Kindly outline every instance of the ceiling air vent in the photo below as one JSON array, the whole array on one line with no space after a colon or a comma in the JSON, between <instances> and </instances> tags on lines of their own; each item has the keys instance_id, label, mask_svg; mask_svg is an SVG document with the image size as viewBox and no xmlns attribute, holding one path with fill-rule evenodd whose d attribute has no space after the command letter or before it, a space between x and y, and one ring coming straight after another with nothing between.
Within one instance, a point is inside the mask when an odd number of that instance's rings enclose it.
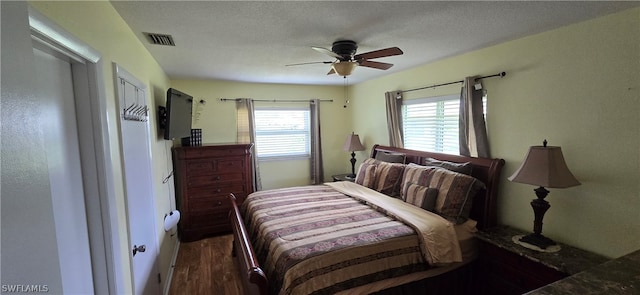
<instances>
[{"instance_id":1,"label":"ceiling air vent","mask_svg":"<svg viewBox=\"0 0 640 295\"><path fill-rule=\"evenodd\" d=\"M164 34L150 33L144 32L144 33L147 37L150 43L157 45L174 46L175 46L175 44L172 36L170 35Z\"/></svg>"}]
</instances>

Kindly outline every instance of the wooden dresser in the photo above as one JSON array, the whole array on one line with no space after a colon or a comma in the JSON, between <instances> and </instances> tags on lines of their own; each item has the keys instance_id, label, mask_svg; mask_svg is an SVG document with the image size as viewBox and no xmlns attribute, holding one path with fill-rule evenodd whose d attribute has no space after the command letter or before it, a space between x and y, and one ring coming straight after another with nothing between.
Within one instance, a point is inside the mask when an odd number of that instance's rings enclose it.
<instances>
[{"instance_id":1,"label":"wooden dresser","mask_svg":"<svg viewBox=\"0 0 640 295\"><path fill-rule=\"evenodd\" d=\"M194 241L207 237L232 231L227 217L231 207L226 198L230 193L234 193L240 205L248 194L253 192L251 144L210 144L201 146L177 147L173 149L174 169L176 193L176 204L181 213L181 219L178 227L180 240L184 242Z\"/></svg>"}]
</instances>

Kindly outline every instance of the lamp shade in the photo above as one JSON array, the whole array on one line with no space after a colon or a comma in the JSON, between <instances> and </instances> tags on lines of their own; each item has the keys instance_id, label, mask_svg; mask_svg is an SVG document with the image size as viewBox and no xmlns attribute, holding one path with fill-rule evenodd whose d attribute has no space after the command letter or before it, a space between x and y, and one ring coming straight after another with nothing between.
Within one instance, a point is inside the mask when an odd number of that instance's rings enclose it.
<instances>
[{"instance_id":1,"label":"lamp shade","mask_svg":"<svg viewBox=\"0 0 640 295\"><path fill-rule=\"evenodd\" d=\"M342 149L345 151L360 151L365 150L361 143L358 135L353 133L348 135Z\"/></svg>"},{"instance_id":2,"label":"lamp shade","mask_svg":"<svg viewBox=\"0 0 640 295\"><path fill-rule=\"evenodd\" d=\"M514 174L507 178L511 181L551 188L565 188L580 185L580 183L569 170L566 164L560 147L554 146L548 146L534 146L530 147L529 151L524 161Z\"/></svg>"},{"instance_id":3,"label":"lamp shade","mask_svg":"<svg viewBox=\"0 0 640 295\"><path fill-rule=\"evenodd\" d=\"M346 76L351 75L354 69L358 66L358 62L348 61L343 61L339 62L333 63L332 67L335 72L340 76Z\"/></svg>"}]
</instances>

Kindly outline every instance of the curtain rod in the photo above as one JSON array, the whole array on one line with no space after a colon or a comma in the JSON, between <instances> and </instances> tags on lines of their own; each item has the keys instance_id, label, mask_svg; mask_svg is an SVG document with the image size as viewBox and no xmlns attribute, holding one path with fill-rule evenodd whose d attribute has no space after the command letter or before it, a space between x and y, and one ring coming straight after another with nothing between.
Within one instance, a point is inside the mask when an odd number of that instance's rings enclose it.
<instances>
[{"instance_id":1,"label":"curtain rod","mask_svg":"<svg viewBox=\"0 0 640 295\"><path fill-rule=\"evenodd\" d=\"M274 100L276 99L271 100L253 99L252 98L253 101L264 102L308 102L313 101L311 100ZM221 99L219 100L224 102L228 101L236 101L240 99L219 98ZM325 100L321 99L318 101L323 102L333 102L333 99Z\"/></svg>"},{"instance_id":2,"label":"curtain rod","mask_svg":"<svg viewBox=\"0 0 640 295\"><path fill-rule=\"evenodd\" d=\"M447 83L439 84L423 87L412 89L407 90L399 91L401 93L414 91L426 89L430 88L434 88L453 84L462 83L464 82L464 80L460 80L460 81L449 82ZM506 72L500 72L500 73L492 75L480 77L476 78L475 81L486 78L495 77L504 77L506 74Z\"/></svg>"}]
</instances>

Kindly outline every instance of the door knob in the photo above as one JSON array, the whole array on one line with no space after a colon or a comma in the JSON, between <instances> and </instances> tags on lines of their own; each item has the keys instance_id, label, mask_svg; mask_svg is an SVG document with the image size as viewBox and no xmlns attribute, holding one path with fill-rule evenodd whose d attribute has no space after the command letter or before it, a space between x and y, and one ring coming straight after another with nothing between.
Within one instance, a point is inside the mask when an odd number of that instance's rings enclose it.
<instances>
[{"instance_id":1,"label":"door knob","mask_svg":"<svg viewBox=\"0 0 640 295\"><path fill-rule=\"evenodd\" d=\"M146 250L146 245L142 245L138 246L134 245L133 250L133 256L134 256L139 252L145 252Z\"/></svg>"}]
</instances>

